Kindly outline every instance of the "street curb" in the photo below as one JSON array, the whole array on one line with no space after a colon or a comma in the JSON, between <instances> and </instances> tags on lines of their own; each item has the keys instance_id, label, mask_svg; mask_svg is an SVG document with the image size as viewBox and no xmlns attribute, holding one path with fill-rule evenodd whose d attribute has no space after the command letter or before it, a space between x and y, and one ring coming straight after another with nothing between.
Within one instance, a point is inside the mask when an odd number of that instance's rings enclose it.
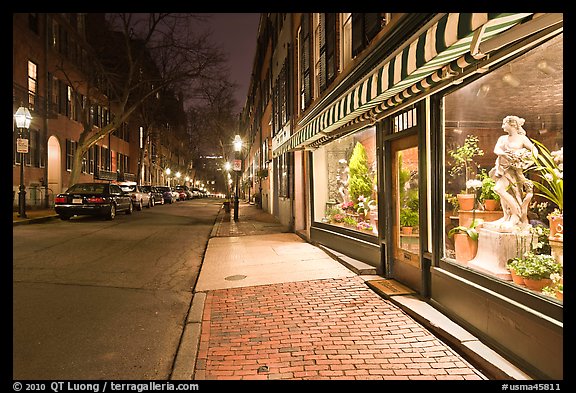
<instances>
[{"instance_id":1,"label":"street curb","mask_svg":"<svg viewBox=\"0 0 576 393\"><path fill-rule=\"evenodd\" d=\"M198 353L201 331L201 326L205 300L206 296L206 292L198 292L194 294L178 350L176 356L173 369L169 380L193 380L195 372L195 365Z\"/></svg>"},{"instance_id":2,"label":"street curb","mask_svg":"<svg viewBox=\"0 0 576 393\"><path fill-rule=\"evenodd\" d=\"M49 216L41 217L30 219L25 219L21 221L13 221L13 226L25 225L49 221L55 219L59 217L58 215L52 215L54 216Z\"/></svg>"}]
</instances>

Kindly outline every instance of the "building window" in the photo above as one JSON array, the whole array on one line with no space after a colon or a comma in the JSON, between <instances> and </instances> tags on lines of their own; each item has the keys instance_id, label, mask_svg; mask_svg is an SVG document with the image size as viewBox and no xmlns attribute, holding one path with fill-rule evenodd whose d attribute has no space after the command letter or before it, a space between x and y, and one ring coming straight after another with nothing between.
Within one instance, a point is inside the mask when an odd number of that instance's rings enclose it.
<instances>
[{"instance_id":1,"label":"building window","mask_svg":"<svg viewBox=\"0 0 576 393\"><path fill-rule=\"evenodd\" d=\"M28 16L28 21L29 29L36 34L38 34L39 31L38 26L39 22L38 21L38 14L36 13L29 13Z\"/></svg>"},{"instance_id":2,"label":"building window","mask_svg":"<svg viewBox=\"0 0 576 393\"><path fill-rule=\"evenodd\" d=\"M562 236L552 234L557 228L549 214L562 207L545 196L546 192L536 184L541 184L546 191L555 189L546 182L548 178L563 189L563 34L554 38L490 72L444 97L444 191L445 201L444 234L444 258L448 261L516 286L523 291L527 287L513 282L508 262L517 258L525 263L528 255L534 269L538 261L555 261L549 268L558 270L556 278L561 277L561 254ZM540 172L534 164L533 149L537 149L541 159L548 150L554 158L552 171ZM537 290L538 294L545 296L550 292ZM562 192L552 192L559 197L562 202ZM471 232L477 222L483 225ZM469 205L461 194L468 194ZM498 201L495 207L491 205L492 198Z\"/></svg>"},{"instance_id":3,"label":"building window","mask_svg":"<svg viewBox=\"0 0 576 393\"><path fill-rule=\"evenodd\" d=\"M311 70L311 58L310 27L310 14L305 12L302 16L302 20L300 29L298 42L299 44L299 57L300 79L300 109L303 110L310 104L312 97Z\"/></svg>"},{"instance_id":4,"label":"building window","mask_svg":"<svg viewBox=\"0 0 576 393\"><path fill-rule=\"evenodd\" d=\"M28 105L31 110L35 110L36 106L36 99L38 91L38 83L37 64L31 61L28 61Z\"/></svg>"},{"instance_id":5,"label":"building window","mask_svg":"<svg viewBox=\"0 0 576 393\"><path fill-rule=\"evenodd\" d=\"M342 137L319 148L313 153L314 205L314 217L315 221L337 226L352 230L377 235L377 180L376 137L375 126L370 128Z\"/></svg>"},{"instance_id":6,"label":"building window","mask_svg":"<svg viewBox=\"0 0 576 393\"><path fill-rule=\"evenodd\" d=\"M340 41L341 47L341 69L345 69L352 59L352 13L342 13L341 15L342 25L341 29L342 37Z\"/></svg>"},{"instance_id":7,"label":"building window","mask_svg":"<svg viewBox=\"0 0 576 393\"><path fill-rule=\"evenodd\" d=\"M69 139L66 139L66 169L67 171L71 171L73 167L74 155L76 150L77 144L78 143Z\"/></svg>"},{"instance_id":8,"label":"building window","mask_svg":"<svg viewBox=\"0 0 576 393\"><path fill-rule=\"evenodd\" d=\"M382 25L388 22L381 13L352 13L352 56L355 57L366 47L382 28Z\"/></svg>"},{"instance_id":9,"label":"building window","mask_svg":"<svg viewBox=\"0 0 576 393\"><path fill-rule=\"evenodd\" d=\"M398 115L393 118L393 132L399 132L417 126L417 111L415 107L409 110Z\"/></svg>"},{"instance_id":10,"label":"building window","mask_svg":"<svg viewBox=\"0 0 576 393\"><path fill-rule=\"evenodd\" d=\"M337 63L336 58L336 22L337 18L335 13L320 13L316 19L315 34L315 44L316 62L315 71L316 77L317 95L326 89L330 82L335 79Z\"/></svg>"},{"instance_id":11,"label":"building window","mask_svg":"<svg viewBox=\"0 0 576 393\"><path fill-rule=\"evenodd\" d=\"M289 178L290 174L289 165L289 153L285 153L277 158L277 169L278 195L281 197L290 197L289 186Z\"/></svg>"}]
</instances>

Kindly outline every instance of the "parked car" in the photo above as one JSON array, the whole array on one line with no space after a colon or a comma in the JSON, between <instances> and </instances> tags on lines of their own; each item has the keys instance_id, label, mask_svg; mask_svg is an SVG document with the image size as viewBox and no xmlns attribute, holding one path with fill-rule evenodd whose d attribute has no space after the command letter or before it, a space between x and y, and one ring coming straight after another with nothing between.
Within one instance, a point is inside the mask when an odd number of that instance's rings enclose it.
<instances>
[{"instance_id":1,"label":"parked car","mask_svg":"<svg viewBox=\"0 0 576 393\"><path fill-rule=\"evenodd\" d=\"M143 191L148 193L150 195L151 201L151 205L154 206L157 204L164 204L164 199L162 193L163 192L158 191L155 186L147 185L146 185L141 186L141 187Z\"/></svg>"},{"instance_id":2,"label":"parked car","mask_svg":"<svg viewBox=\"0 0 576 393\"><path fill-rule=\"evenodd\" d=\"M162 192L164 203L168 203L171 204L176 201L176 199L169 186L157 186L155 187L158 191Z\"/></svg>"},{"instance_id":3,"label":"parked car","mask_svg":"<svg viewBox=\"0 0 576 393\"><path fill-rule=\"evenodd\" d=\"M176 201L180 201L181 200L180 197L180 193L177 191L176 191L174 187L171 187L170 189Z\"/></svg>"},{"instance_id":4,"label":"parked car","mask_svg":"<svg viewBox=\"0 0 576 393\"><path fill-rule=\"evenodd\" d=\"M184 185L179 185L174 188L180 193L180 198L183 199L190 200L188 199L193 199L194 197L193 193L188 186ZM184 198L182 198L182 191L184 191Z\"/></svg>"},{"instance_id":5,"label":"parked car","mask_svg":"<svg viewBox=\"0 0 576 393\"><path fill-rule=\"evenodd\" d=\"M148 209L152 206L151 198L149 193L143 191L140 186L133 182L122 182L124 183L119 183L119 185L123 191L129 193L131 196L133 205L136 210L141 211L145 205Z\"/></svg>"},{"instance_id":6,"label":"parked car","mask_svg":"<svg viewBox=\"0 0 576 393\"><path fill-rule=\"evenodd\" d=\"M123 191L118 185L105 183L76 183L70 187L63 193L58 194L54 199L55 209L56 212L62 220L69 220L71 217L79 215L88 215L103 216L110 220L114 219L117 213L123 211L127 214L131 214L133 210L131 196Z\"/></svg>"}]
</instances>

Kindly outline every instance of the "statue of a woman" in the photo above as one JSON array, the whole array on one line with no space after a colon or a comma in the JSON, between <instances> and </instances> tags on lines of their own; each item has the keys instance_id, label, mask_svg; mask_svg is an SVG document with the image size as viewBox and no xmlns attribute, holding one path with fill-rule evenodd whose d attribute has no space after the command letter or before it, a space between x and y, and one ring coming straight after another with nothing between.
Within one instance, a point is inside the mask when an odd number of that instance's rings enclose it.
<instances>
[{"instance_id":1,"label":"statue of a woman","mask_svg":"<svg viewBox=\"0 0 576 393\"><path fill-rule=\"evenodd\" d=\"M502 128L507 134L500 137L495 145L494 152L497 156L494 167L490 170L489 174L495 181L494 191L499 194L504 216L495 222L485 223L485 227L494 229L504 232L511 232L517 227L523 228L530 225L527 215L529 204L533 196L533 184L524 176L523 171L531 165L534 156L538 154L536 146L531 142L522 126L526 120L517 116L507 116L503 119Z\"/></svg>"}]
</instances>

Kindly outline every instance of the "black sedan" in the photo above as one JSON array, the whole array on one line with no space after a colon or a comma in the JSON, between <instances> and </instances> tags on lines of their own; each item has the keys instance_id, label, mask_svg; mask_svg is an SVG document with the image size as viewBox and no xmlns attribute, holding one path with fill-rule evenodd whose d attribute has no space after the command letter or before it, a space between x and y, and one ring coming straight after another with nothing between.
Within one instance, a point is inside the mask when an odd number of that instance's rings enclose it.
<instances>
[{"instance_id":1,"label":"black sedan","mask_svg":"<svg viewBox=\"0 0 576 393\"><path fill-rule=\"evenodd\" d=\"M103 216L109 220L114 219L117 212L123 211L127 214L131 214L133 210L130 194L124 192L118 185L103 183L77 183L70 187L66 192L58 194L54 200L55 206L55 210L62 220L69 220L72 216L79 215L88 215Z\"/></svg>"}]
</instances>

